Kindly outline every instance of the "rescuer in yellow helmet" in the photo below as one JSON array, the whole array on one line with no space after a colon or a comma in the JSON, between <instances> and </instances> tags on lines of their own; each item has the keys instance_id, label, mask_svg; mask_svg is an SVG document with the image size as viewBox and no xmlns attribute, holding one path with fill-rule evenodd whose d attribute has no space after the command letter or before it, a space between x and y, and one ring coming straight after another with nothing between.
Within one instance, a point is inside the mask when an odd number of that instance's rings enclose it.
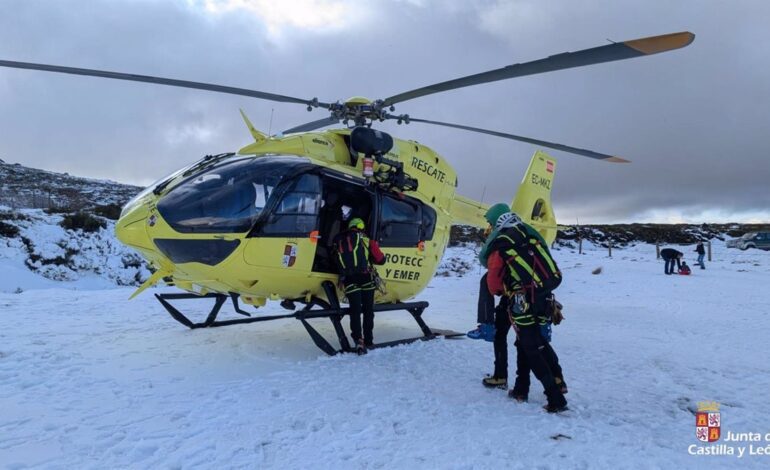
<instances>
[{"instance_id":1,"label":"rescuer in yellow helmet","mask_svg":"<svg viewBox=\"0 0 770 470\"><path fill-rule=\"evenodd\" d=\"M375 240L371 240L366 236L364 220L357 217L349 221L347 230L340 233L333 239L333 245L340 274L340 281L343 286L350 308L350 322L351 336L358 354L365 354L368 348L373 345L374 294L376 287L372 264L385 264L385 257ZM363 311L363 330L361 324L361 315Z\"/></svg>"}]
</instances>

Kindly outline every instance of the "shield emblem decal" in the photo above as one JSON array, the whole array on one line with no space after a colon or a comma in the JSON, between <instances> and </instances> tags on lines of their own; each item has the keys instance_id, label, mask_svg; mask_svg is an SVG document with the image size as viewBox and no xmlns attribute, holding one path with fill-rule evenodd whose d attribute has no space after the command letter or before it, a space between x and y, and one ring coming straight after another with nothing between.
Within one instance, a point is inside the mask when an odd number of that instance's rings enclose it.
<instances>
[{"instance_id":1,"label":"shield emblem decal","mask_svg":"<svg viewBox=\"0 0 770 470\"><path fill-rule=\"evenodd\" d=\"M297 251L297 245L293 243L287 243L284 248L284 251L282 263L284 267L293 267L296 261Z\"/></svg>"}]
</instances>

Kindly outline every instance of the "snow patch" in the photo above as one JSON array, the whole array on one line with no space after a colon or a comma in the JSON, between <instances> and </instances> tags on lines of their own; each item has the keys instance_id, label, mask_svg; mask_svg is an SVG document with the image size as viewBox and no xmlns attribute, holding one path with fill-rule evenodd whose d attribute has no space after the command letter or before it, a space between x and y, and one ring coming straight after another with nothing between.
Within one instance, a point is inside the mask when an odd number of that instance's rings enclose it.
<instances>
[{"instance_id":1,"label":"snow patch","mask_svg":"<svg viewBox=\"0 0 770 470\"><path fill-rule=\"evenodd\" d=\"M123 245L113 236L114 222L104 218L106 228L88 233L81 230L66 230L60 226L62 215L48 214L41 210L26 209L16 212L16 218L9 218L5 222L19 228L19 235L12 238L0 237L0 291L9 292L49 286L48 283L37 278L53 281L65 281L69 287L88 286L137 286L149 277L150 272L146 264L139 255Z\"/></svg>"}]
</instances>

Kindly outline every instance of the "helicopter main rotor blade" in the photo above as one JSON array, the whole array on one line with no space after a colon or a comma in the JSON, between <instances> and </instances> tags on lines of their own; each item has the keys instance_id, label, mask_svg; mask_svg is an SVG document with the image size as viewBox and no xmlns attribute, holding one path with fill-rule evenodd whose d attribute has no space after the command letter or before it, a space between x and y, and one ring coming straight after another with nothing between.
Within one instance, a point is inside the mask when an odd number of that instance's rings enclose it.
<instances>
[{"instance_id":1,"label":"helicopter main rotor blade","mask_svg":"<svg viewBox=\"0 0 770 470\"><path fill-rule=\"evenodd\" d=\"M501 68L435 84L398 94L385 99L383 104L387 106L424 96L450 90L507 79L589 65L632 58L664 52L684 47L690 44L694 40L695 34L688 32L675 33L615 43L574 52L566 52L535 61L511 65Z\"/></svg>"},{"instance_id":2,"label":"helicopter main rotor blade","mask_svg":"<svg viewBox=\"0 0 770 470\"><path fill-rule=\"evenodd\" d=\"M246 89L212 84L182 80L99 70L88 69L51 65L2 60L0 60L0 66L12 68L26 69L105 78L150 83L186 88L198 89L229 94L239 95L268 100L272 101L292 103L329 108L330 104L319 102L315 99L310 100Z\"/></svg>"},{"instance_id":3,"label":"helicopter main rotor blade","mask_svg":"<svg viewBox=\"0 0 770 470\"><path fill-rule=\"evenodd\" d=\"M281 133L286 134L301 132L304 132L314 130L331 125L338 124L340 119L330 116L325 118L310 122L302 124L286 130Z\"/></svg>"},{"instance_id":4,"label":"helicopter main rotor blade","mask_svg":"<svg viewBox=\"0 0 770 470\"><path fill-rule=\"evenodd\" d=\"M585 149L582 149L561 144L516 135L495 131L456 124L429 120L413 118L410 116L408 119L410 123L415 122L425 123L476 132L528 143L538 146L549 148L579 155L608 162L623 163L630 163L630 161L619 157L600 153ZM386 119L404 119L401 117L387 114Z\"/></svg>"}]
</instances>

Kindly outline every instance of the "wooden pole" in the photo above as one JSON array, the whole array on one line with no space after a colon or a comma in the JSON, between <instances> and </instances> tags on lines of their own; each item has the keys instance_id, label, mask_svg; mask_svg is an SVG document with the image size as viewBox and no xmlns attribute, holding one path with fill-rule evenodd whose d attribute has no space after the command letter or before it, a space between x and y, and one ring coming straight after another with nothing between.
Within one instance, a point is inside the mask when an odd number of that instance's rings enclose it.
<instances>
[{"instance_id":1,"label":"wooden pole","mask_svg":"<svg viewBox=\"0 0 770 470\"><path fill-rule=\"evenodd\" d=\"M580 238L578 239L579 249L579 254L580 254L584 253L582 251L582 238Z\"/></svg>"},{"instance_id":2,"label":"wooden pole","mask_svg":"<svg viewBox=\"0 0 770 470\"><path fill-rule=\"evenodd\" d=\"M660 243L658 242L656 242L656 259L660 259L661 255L660 254Z\"/></svg>"},{"instance_id":3,"label":"wooden pole","mask_svg":"<svg viewBox=\"0 0 770 470\"><path fill-rule=\"evenodd\" d=\"M708 261L711 262L712 260L712 247L711 240L710 240L706 243L708 243Z\"/></svg>"},{"instance_id":4,"label":"wooden pole","mask_svg":"<svg viewBox=\"0 0 770 470\"><path fill-rule=\"evenodd\" d=\"M612 256L612 243L611 239L608 243L609 255L610 259Z\"/></svg>"}]
</instances>

